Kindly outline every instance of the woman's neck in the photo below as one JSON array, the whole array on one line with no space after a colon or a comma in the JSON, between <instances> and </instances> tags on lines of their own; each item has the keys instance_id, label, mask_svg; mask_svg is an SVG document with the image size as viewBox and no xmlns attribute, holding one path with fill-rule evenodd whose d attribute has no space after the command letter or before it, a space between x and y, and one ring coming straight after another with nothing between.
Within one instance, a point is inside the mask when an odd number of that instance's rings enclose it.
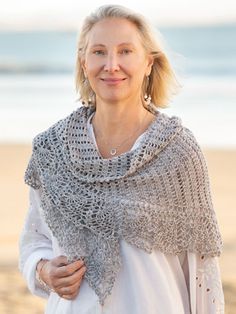
<instances>
[{"instance_id":1,"label":"woman's neck","mask_svg":"<svg viewBox=\"0 0 236 314\"><path fill-rule=\"evenodd\" d=\"M96 110L92 120L93 127L96 134L100 133L104 138L108 138L112 137L114 141L118 141L128 136L134 132L140 127L137 136L141 134L147 127L153 119L154 115L145 109L142 104L133 105L127 104L121 106L102 104L104 103L97 103L96 106Z\"/></svg>"}]
</instances>

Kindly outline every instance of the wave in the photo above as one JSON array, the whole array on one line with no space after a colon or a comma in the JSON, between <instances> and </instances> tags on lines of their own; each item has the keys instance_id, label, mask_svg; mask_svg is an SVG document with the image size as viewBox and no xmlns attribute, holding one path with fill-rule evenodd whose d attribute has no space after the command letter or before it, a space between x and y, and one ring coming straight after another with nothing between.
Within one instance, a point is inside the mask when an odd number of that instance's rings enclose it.
<instances>
[{"instance_id":1,"label":"wave","mask_svg":"<svg viewBox=\"0 0 236 314\"><path fill-rule=\"evenodd\" d=\"M1 64L0 62L0 74L66 74L70 73L69 74L73 73L73 68L72 66L64 65L59 65L37 64L20 64L22 63L16 64L5 64L7 63Z\"/></svg>"},{"instance_id":2,"label":"wave","mask_svg":"<svg viewBox=\"0 0 236 314\"><path fill-rule=\"evenodd\" d=\"M184 72L189 75L200 76L205 76L203 75L212 76L225 76L227 75L232 76L236 76L236 60L221 58L217 59L199 58L192 59L188 58L190 59L186 59L186 63L183 67ZM44 74L72 74L74 71L74 66L71 62L71 64L59 63L61 64L37 63L15 62L2 62L0 65L0 74Z\"/></svg>"}]
</instances>

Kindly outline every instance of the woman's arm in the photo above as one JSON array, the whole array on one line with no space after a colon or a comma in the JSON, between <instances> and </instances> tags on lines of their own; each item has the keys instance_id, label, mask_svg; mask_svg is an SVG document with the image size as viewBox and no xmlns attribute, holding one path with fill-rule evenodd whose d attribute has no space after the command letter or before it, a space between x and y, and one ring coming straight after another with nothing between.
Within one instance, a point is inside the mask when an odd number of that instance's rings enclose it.
<instances>
[{"instance_id":1,"label":"woman's arm","mask_svg":"<svg viewBox=\"0 0 236 314\"><path fill-rule=\"evenodd\" d=\"M40 190L35 190L30 187L30 205L23 230L21 234L19 246L20 255L19 268L27 282L28 287L32 294L47 298L49 294L52 290L60 296L66 299L71 300L77 296L86 268L83 261L79 260L72 263L68 263L67 258L61 255L55 257L53 253L52 236L50 231L42 217L40 203ZM38 276L36 276L36 271L38 271Z\"/></svg>"},{"instance_id":2,"label":"woman's arm","mask_svg":"<svg viewBox=\"0 0 236 314\"><path fill-rule=\"evenodd\" d=\"M51 234L49 229L46 224L43 220L40 214L40 190L35 190L32 188L30 188L29 193L29 200L30 204L23 229L21 233L19 244L19 269L26 281L29 289L32 293L41 297L48 298L48 293L39 283L36 279L36 267L38 262L42 259L53 259L53 250L52 245Z\"/></svg>"},{"instance_id":3,"label":"woman's arm","mask_svg":"<svg viewBox=\"0 0 236 314\"><path fill-rule=\"evenodd\" d=\"M190 296L191 302L192 314L199 314L203 313L212 314L224 314L224 297L221 279L218 257L207 257L203 255L195 253L188 252L189 275L190 285Z\"/></svg>"}]
</instances>

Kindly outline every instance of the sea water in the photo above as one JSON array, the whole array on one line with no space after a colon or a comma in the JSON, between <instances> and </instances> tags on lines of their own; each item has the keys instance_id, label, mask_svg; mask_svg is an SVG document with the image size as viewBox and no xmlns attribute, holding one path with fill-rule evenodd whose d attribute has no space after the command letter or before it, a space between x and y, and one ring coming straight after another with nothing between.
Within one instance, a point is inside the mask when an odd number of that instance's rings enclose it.
<instances>
[{"instance_id":1,"label":"sea water","mask_svg":"<svg viewBox=\"0 0 236 314\"><path fill-rule=\"evenodd\" d=\"M76 52L76 40L77 34L73 32L0 32L0 142L9 142L30 143L35 135L44 130L57 121L68 115L80 105L77 100L78 96L75 92L74 75ZM201 145L207 147L236 148L236 29L236 25L224 25L222 26L192 27L182 27L162 28L160 31L165 41L167 52L182 87L179 94L175 96L169 104L169 108L160 110L170 115L176 115L180 117L184 125L192 130Z\"/></svg>"}]
</instances>

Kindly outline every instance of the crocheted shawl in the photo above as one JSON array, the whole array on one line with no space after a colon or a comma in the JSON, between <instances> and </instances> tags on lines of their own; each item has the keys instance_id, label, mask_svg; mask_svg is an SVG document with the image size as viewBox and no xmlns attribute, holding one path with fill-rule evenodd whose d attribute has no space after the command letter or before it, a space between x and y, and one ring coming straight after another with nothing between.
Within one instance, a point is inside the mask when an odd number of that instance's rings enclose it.
<instances>
[{"instance_id":1,"label":"crocheted shawl","mask_svg":"<svg viewBox=\"0 0 236 314\"><path fill-rule=\"evenodd\" d=\"M120 252L120 238L150 254L154 248L164 253L177 254L187 250L200 253L207 256L219 256L222 250L222 241L214 209L212 203L206 163L200 148L191 131L182 125L181 119L175 116L171 117L157 110L155 119L149 126L136 149L108 159L102 158L87 130L87 121L94 108L82 106L34 138L32 155L25 174L25 182L35 189L41 189L41 204L45 221L70 261L83 258L87 268L85 278L98 295L101 305L110 293L122 263Z\"/></svg>"}]
</instances>

